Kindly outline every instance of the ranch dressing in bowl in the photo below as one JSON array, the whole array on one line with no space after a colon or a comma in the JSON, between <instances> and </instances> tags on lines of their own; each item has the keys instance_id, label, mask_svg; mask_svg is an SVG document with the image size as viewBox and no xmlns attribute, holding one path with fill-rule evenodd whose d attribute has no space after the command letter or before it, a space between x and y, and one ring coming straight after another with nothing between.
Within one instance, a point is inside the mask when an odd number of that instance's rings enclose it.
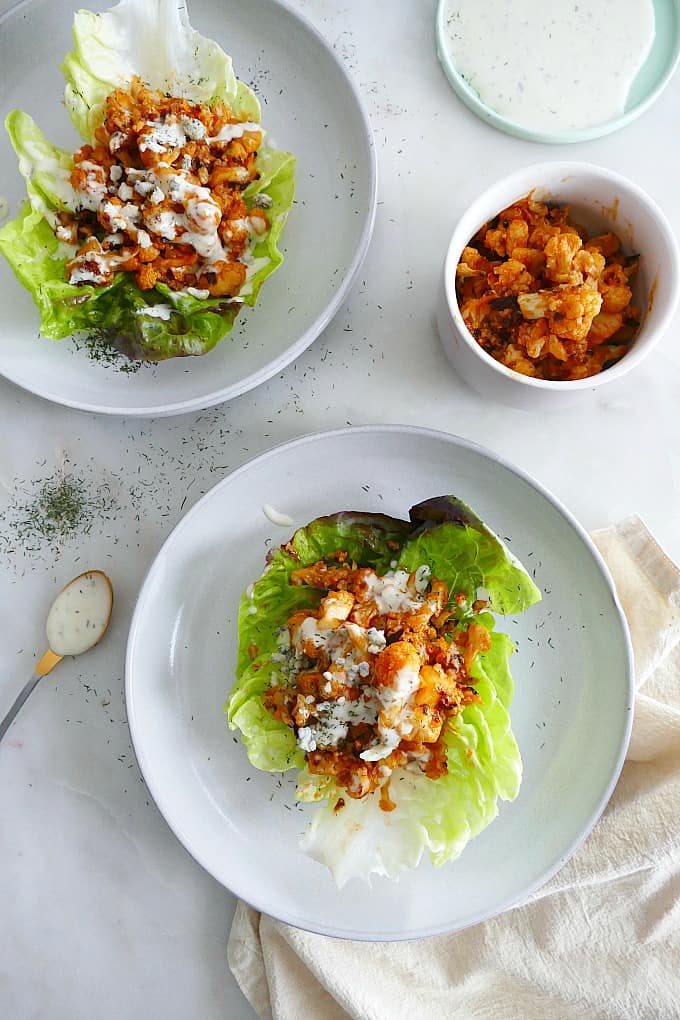
<instances>
[{"instance_id":1,"label":"ranch dressing in bowl","mask_svg":"<svg viewBox=\"0 0 680 1020\"><path fill-rule=\"evenodd\" d=\"M541 5L532 0L444 0L442 27L439 43L463 80L487 107L502 117L529 131L551 133L586 129L622 115L631 87L651 50L655 34L654 0L549 0Z\"/></svg>"},{"instance_id":2,"label":"ranch dressing in bowl","mask_svg":"<svg viewBox=\"0 0 680 1020\"><path fill-rule=\"evenodd\" d=\"M46 625L47 636L50 648L58 656L81 654L95 645L107 629L113 604L113 591L108 577L102 571L89 571L75 578L59 593L49 612Z\"/></svg>"}]
</instances>

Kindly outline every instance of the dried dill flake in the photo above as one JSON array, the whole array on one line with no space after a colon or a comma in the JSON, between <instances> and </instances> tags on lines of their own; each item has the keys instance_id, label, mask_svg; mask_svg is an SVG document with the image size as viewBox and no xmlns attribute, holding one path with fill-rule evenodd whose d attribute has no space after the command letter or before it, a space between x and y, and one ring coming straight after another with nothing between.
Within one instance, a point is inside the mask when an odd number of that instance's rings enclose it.
<instances>
[{"instance_id":1,"label":"dried dill flake","mask_svg":"<svg viewBox=\"0 0 680 1020\"><path fill-rule=\"evenodd\" d=\"M85 352L92 361L105 367L110 367L118 371L130 374L138 372L143 365L155 366L155 362L144 362L140 360L132 360L117 347L114 340L105 331L101 330L88 333L75 333L70 340L76 352Z\"/></svg>"},{"instance_id":2,"label":"dried dill flake","mask_svg":"<svg viewBox=\"0 0 680 1020\"><path fill-rule=\"evenodd\" d=\"M57 544L73 536L88 534L96 521L110 514L116 507L117 503L106 484L95 486L87 482L83 476L70 472L61 472L44 480L36 491L24 502L14 501L2 518L10 527L10 538L26 552L37 552L43 547ZM6 542L9 536L3 536Z\"/></svg>"}]
</instances>

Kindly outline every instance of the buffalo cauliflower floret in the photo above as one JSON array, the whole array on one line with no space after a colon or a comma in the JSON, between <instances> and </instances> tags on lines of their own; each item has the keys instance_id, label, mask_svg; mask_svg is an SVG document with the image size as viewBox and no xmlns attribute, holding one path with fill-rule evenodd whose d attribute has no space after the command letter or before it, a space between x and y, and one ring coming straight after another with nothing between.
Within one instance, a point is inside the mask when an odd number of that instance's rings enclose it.
<instances>
[{"instance_id":1,"label":"buffalo cauliflower floret","mask_svg":"<svg viewBox=\"0 0 680 1020\"><path fill-rule=\"evenodd\" d=\"M473 276L478 276L488 271L489 262L474 248L468 246L463 249L456 271L458 279L464 279Z\"/></svg>"},{"instance_id":2,"label":"buffalo cauliflower floret","mask_svg":"<svg viewBox=\"0 0 680 1020\"><path fill-rule=\"evenodd\" d=\"M606 268L602 274L598 287L602 297L602 312L615 313L622 312L630 303L632 299L632 292L628 284L628 279L625 269L617 264Z\"/></svg>"},{"instance_id":3,"label":"buffalo cauliflower floret","mask_svg":"<svg viewBox=\"0 0 680 1020\"><path fill-rule=\"evenodd\" d=\"M557 283L571 283L574 257L582 246L580 236L573 234L561 233L550 238L545 247L546 263L545 274L548 279Z\"/></svg>"},{"instance_id":4,"label":"buffalo cauliflower floret","mask_svg":"<svg viewBox=\"0 0 680 1020\"><path fill-rule=\"evenodd\" d=\"M516 294L525 293L530 290L533 284L533 278L522 263L511 258L504 262L495 265L488 275L488 283L491 290L498 295Z\"/></svg>"},{"instance_id":5,"label":"buffalo cauliflower floret","mask_svg":"<svg viewBox=\"0 0 680 1020\"><path fill-rule=\"evenodd\" d=\"M565 286L555 290L541 290L534 294L520 294L517 299L523 317L528 320L543 318L547 319L551 333L564 339L577 340L584 339L587 335L593 320L600 310L602 298L598 292L585 284L580 286Z\"/></svg>"},{"instance_id":6,"label":"buffalo cauliflower floret","mask_svg":"<svg viewBox=\"0 0 680 1020\"><path fill-rule=\"evenodd\" d=\"M589 343L593 345L598 345L603 343L616 334L623 325L623 318L620 312L613 313L607 311L603 311L594 317L588 336Z\"/></svg>"},{"instance_id":7,"label":"buffalo cauliflower floret","mask_svg":"<svg viewBox=\"0 0 680 1020\"><path fill-rule=\"evenodd\" d=\"M613 233L609 232L591 238L586 242L585 246L588 250L595 251L606 257L613 255L619 251L620 245L619 239Z\"/></svg>"},{"instance_id":8,"label":"buffalo cauliflower floret","mask_svg":"<svg viewBox=\"0 0 680 1020\"><path fill-rule=\"evenodd\" d=\"M526 247L529 234L528 224L522 219L518 218L512 219L501 219L498 228L487 230L485 237L485 243L487 248L502 256L511 256L516 247Z\"/></svg>"},{"instance_id":9,"label":"buffalo cauliflower floret","mask_svg":"<svg viewBox=\"0 0 680 1020\"><path fill-rule=\"evenodd\" d=\"M588 278L594 281L598 281L605 267L605 258L601 253L595 250L592 251L582 247L576 254L572 263L574 272L580 275L581 279L573 282L584 282Z\"/></svg>"},{"instance_id":10,"label":"buffalo cauliflower floret","mask_svg":"<svg viewBox=\"0 0 680 1020\"><path fill-rule=\"evenodd\" d=\"M541 318L528 322L524 322L519 326L517 337L519 342L525 349L528 356L533 359L539 358L543 351L550 335L546 318Z\"/></svg>"}]
</instances>

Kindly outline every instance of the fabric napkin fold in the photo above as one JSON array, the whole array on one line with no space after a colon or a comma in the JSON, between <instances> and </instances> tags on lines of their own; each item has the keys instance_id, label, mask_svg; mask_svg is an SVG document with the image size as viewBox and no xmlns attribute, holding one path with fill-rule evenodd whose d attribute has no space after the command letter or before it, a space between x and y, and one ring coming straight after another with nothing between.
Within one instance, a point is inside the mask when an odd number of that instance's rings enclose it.
<instances>
[{"instance_id":1,"label":"fabric napkin fold","mask_svg":"<svg viewBox=\"0 0 680 1020\"><path fill-rule=\"evenodd\" d=\"M367 943L332 939L287 926L238 903L228 946L228 962L242 989L262 1020L419 1020L535 1020L611 1020L677 1020L680 1016L680 570L666 555L638 516L592 535L610 569L629 623L634 648L637 691L632 739L620 780L602 819L571 861L551 880L522 905L488 921L455 934L401 943Z\"/></svg>"}]
</instances>

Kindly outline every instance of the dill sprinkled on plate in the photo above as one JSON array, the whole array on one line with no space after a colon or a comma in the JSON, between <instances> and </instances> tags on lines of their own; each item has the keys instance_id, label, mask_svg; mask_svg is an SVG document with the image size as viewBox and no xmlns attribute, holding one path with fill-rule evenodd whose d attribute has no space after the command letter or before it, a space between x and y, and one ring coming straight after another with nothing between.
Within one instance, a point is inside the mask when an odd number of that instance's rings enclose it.
<instances>
[{"instance_id":1,"label":"dill sprinkled on plate","mask_svg":"<svg viewBox=\"0 0 680 1020\"><path fill-rule=\"evenodd\" d=\"M118 371L130 374L135 374L144 366L156 367L156 363L151 361L132 360L118 349L106 331L102 330L89 333L75 333L71 339L75 353L85 352L92 361L104 367L110 367Z\"/></svg>"}]
</instances>

